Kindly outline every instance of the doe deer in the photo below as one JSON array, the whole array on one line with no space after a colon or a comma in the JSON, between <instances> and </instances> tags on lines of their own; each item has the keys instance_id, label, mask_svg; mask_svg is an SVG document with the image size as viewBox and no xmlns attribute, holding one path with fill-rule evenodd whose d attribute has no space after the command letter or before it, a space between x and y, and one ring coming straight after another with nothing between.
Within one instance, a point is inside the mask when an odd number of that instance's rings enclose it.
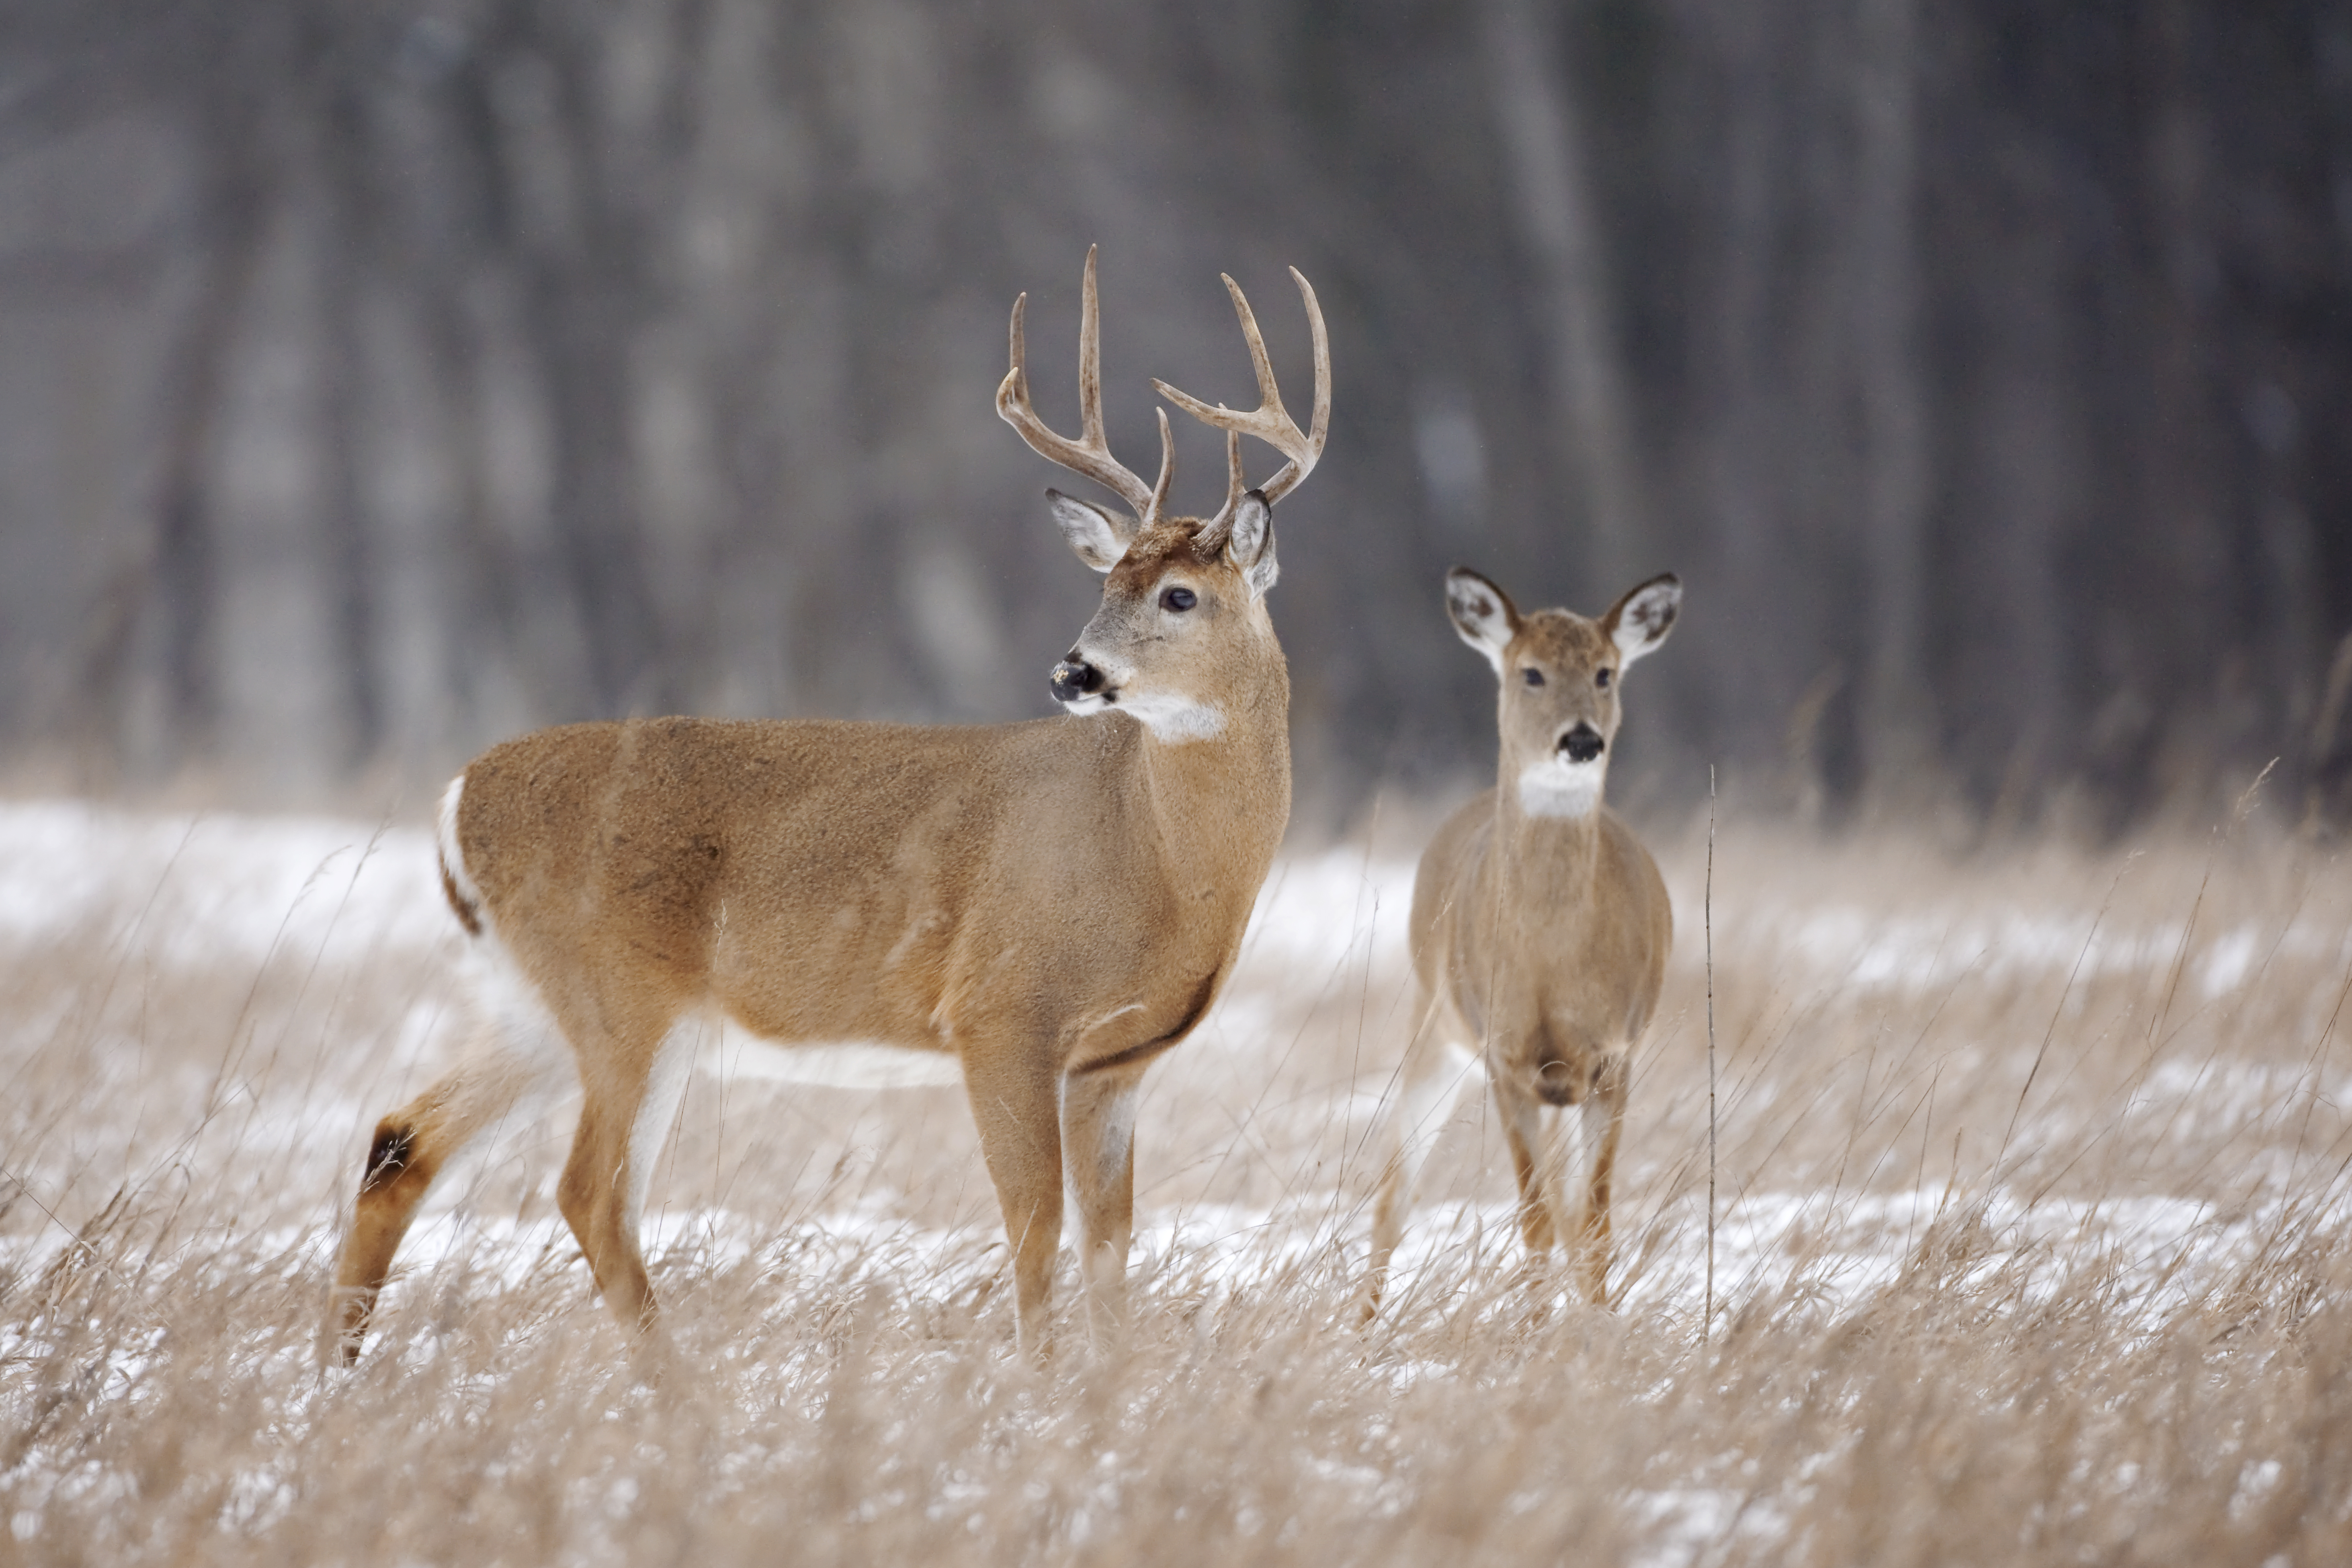
<instances>
[{"instance_id":1,"label":"doe deer","mask_svg":"<svg viewBox=\"0 0 2352 1568\"><path fill-rule=\"evenodd\" d=\"M1271 508L1309 475L1325 446L1330 392L1327 334L1312 287L1293 269L1312 331L1316 401L1306 432L1285 411L1256 323L1239 288L1227 281L1262 395L1256 411L1213 408L1155 381L1163 397L1227 434L1228 494L1211 519L1164 515L1174 460L1165 410L1158 483L1150 486L1110 456L1100 407L1096 263L1089 250L1082 291L1079 437L1057 436L1032 409L1024 369L1024 297L1014 303L998 412L1037 453L1116 493L1126 512L1045 491L1063 535L1084 563L1108 576L1097 609L1051 679L1066 716L987 727L667 719L549 728L496 746L470 763L441 799L437 837L444 889L460 923L507 984L495 991L567 1041L584 1099L557 1199L602 1294L631 1329L650 1328L656 1309L637 1239L643 1202L700 1040L714 1028L773 1077L847 1085L963 1083L1011 1244L1020 1347L1043 1356L1066 1181L1077 1205L1089 1323L1105 1331L1123 1317L1131 1219L1134 1106L1146 1067L1195 1027L1225 981L1290 809L1286 666L1264 600L1277 574ZM336 1276L325 1350L353 1360L398 1246L437 1172L549 1072L523 1028L490 1028L455 1070L376 1126ZM1262 487L1244 486L1241 436L1269 443L1287 460Z\"/></svg>"},{"instance_id":2,"label":"doe deer","mask_svg":"<svg viewBox=\"0 0 2352 1568\"><path fill-rule=\"evenodd\" d=\"M1366 1318L1376 1312L1424 1158L1471 1066L1483 1067L1514 1163L1522 1239L1536 1258L1559 1240L1575 1254L1587 1299L1606 1305L1611 1179L1624 1112L1630 1057L1653 1018L1672 936L1671 905L1654 860L1625 824L1601 802L1610 746L1619 728L1622 673L1662 643L1678 615L1682 588L1670 574L1635 586L1596 621L1559 608L1522 616L1499 586L1460 567L1446 578L1447 608L1458 635L1493 664L1499 680L1499 782L1450 816L1420 859L1411 909L1409 939L1422 1001L1389 1117L1391 1148L1376 1202ZM1571 1136L1561 1111L1580 1108Z\"/></svg>"}]
</instances>

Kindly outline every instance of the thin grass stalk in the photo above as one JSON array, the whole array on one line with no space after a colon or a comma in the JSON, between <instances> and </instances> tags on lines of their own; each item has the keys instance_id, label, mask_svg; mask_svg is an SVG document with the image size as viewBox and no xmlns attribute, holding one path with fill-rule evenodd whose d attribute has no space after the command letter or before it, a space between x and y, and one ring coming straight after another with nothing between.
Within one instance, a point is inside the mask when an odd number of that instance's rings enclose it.
<instances>
[{"instance_id":1,"label":"thin grass stalk","mask_svg":"<svg viewBox=\"0 0 2352 1568\"><path fill-rule=\"evenodd\" d=\"M1703 912L1707 1046L1708 1174L1706 1227L1706 1262L1702 1331L1703 1349L1709 1342L1713 1312L1716 1226L1717 1131L1717 1051L1712 952L1712 888L1716 827L1717 771L1709 764L1709 815Z\"/></svg>"}]
</instances>

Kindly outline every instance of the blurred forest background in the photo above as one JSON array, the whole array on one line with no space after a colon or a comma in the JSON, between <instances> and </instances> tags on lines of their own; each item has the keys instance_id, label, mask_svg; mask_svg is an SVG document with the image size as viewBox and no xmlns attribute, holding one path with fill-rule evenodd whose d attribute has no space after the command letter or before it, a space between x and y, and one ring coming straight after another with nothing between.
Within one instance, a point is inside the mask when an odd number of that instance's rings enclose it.
<instances>
[{"instance_id":1,"label":"blurred forest background","mask_svg":"<svg viewBox=\"0 0 2352 1568\"><path fill-rule=\"evenodd\" d=\"M1225 0L925 4L919 0L0 0L0 744L19 774L107 792L191 786L261 804L420 791L491 739L549 720L651 711L994 720L1050 712L1045 679L1097 593L1051 527L1038 492L1056 478L993 415L1009 305L1025 289L1037 405L1073 427L1077 280L1087 244L1101 242L1110 435L1130 467L1152 464L1150 374L1215 400L1255 401L1218 271L1251 291L1295 407L1307 400L1307 336L1286 264L1315 281L1331 326L1337 406L1324 465L1283 511L1276 617L1292 660L1301 807L1337 821L1383 781L1432 789L1492 766L1491 677L1449 633L1437 584L1455 561L1486 570L1521 600L1598 611L1636 578L1671 567L1689 588L1677 642L1637 675L1617 794L1664 805L1703 795L1710 761L1737 796L1833 821L1874 804L2115 831L2165 801L2212 799L2279 757L2271 798L2340 811L2352 786L2352 8L2290 0ZM1201 510L1222 494L1218 442L1180 416L1179 503Z\"/></svg>"}]
</instances>

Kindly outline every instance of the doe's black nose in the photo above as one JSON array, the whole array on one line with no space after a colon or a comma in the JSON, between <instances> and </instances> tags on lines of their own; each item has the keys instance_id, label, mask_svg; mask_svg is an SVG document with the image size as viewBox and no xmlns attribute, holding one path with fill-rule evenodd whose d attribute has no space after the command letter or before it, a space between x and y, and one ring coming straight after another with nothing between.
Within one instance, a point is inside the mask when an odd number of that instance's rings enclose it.
<instances>
[{"instance_id":1,"label":"doe's black nose","mask_svg":"<svg viewBox=\"0 0 2352 1568\"><path fill-rule=\"evenodd\" d=\"M1100 669L1077 657L1075 648L1071 657L1055 666L1052 673L1050 683L1052 693L1056 700L1066 702L1098 690L1104 682Z\"/></svg>"},{"instance_id":2,"label":"doe's black nose","mask_svg":"<svg viewBox=\"0 0 2352 1568\"><path fill-rule=\"evenodd\" d=\"M1605 749L1605 739L1588 722L1580 721L1560 740L1559 748L1572 763L1584 763L1598 758Z\"/></svg>"}]
</instances>

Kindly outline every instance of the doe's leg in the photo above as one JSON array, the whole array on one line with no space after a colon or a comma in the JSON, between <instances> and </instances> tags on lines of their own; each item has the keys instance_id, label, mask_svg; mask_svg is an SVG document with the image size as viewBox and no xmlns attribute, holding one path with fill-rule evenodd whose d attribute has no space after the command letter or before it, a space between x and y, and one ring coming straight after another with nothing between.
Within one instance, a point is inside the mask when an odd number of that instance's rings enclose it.
<instances>
[{"instance_id":1,"label":"doe's leg","mask_svg":"<svg viewBox=\"0 0 2352 1568\"><path fill-rule=\"evenodd\" d=\"M1612 1247L1610 1213L1613 1168L1622 1133L1626 1103L1624 1062L1614 1058L1601 1072L1593 1093L1580 1105L1580 1173L1581 1190L1579 1218L1570 1239L1577 1256L1579 1276L1587 1300L1595 1306L1608 1307L1607 1278Z\"/></svg>"},{"instance_id":2,"label":"doe's leg","mask_svg":"<svg viewBox=\"0 0 2352 1568\"><path fill-rule=\"evenodd\" d=\"M1493 1092L1519 1194L1518 1218L1522 1237L1531 1258L1539 1259L1549 1252L1560 1229L1549 1200L1555 1155L1540 1101L1498 1074L1493 1077Z\"/></svg>"}]
</instances>

